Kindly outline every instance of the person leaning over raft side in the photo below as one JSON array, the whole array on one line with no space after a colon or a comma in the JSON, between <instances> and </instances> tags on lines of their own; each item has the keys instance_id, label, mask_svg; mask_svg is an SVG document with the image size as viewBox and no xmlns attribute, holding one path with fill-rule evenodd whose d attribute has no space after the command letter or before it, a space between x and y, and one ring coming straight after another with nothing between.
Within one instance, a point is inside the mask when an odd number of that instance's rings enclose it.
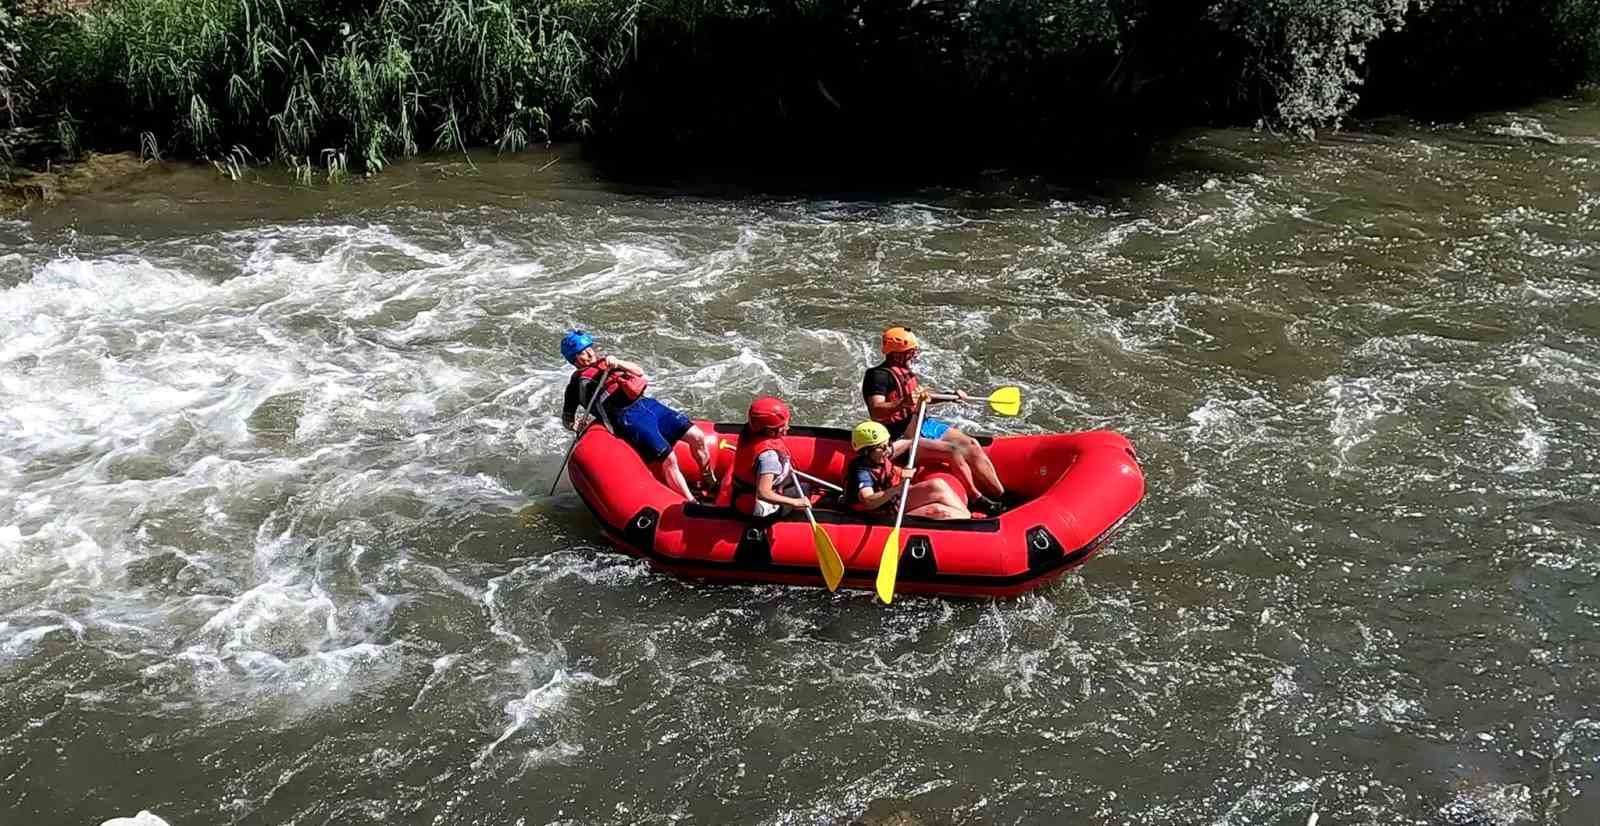
<instances>
[{"instance_id":1,"label":"person leaning over raft side","mask_svg":"<svg viewBox=\"0 0 1600 826\"><path fill-rule=\"evenodd\" d=\"M674 455L673 445L681 440L686 442L700 467L702 481L711 491L716 489L710 440L687 416L644 395L648 382L640 365L610 356L601 356L595 352L593 338L583 331L570 331L562 338L560 350L567 361L576 367L566 389L562 412L562 424L569 430L576 429L576 412L589 409L593 399L595 416L613 433L628 442L648 463L657 477L668 487L691 501L695 498ZM598 391L601 397L595 401L593 394Z\"/></svg>"},{"instance_id":2,"label":"person leaning over raft side","mask_svg":"<svg viewBox=\"0 0 1600 826\"><path fill-rule=\"evenodd\" d=\"M792 462L784 437L788 430L790 411L785 403L773 397L759 397L752 402L747 413L747 421L740 435L731 475L732 479L733 507L746 515L762 518L778 515L791 508L811 508L810 499L786 495L779 490L785 487L793 489Z\"/></svg>"},{"instance_id":3,"label":"person leaning over raft side","mask_svg":"<svg viewBox=\"0 0 1600 826\"><path fill-rule=\"evenodd\" d=\"M920 342L909 329L892 326L883 333L881 343L884 362L867 370L863 379L862 391L870 418L886 427L892 439L901 440L917 416L918 406L925 401L937 403L926 388L920 387L911 365L920 353ZM997 499L1004 494L1004 488L987 454L974 438L954 428L946 421L926 415L921 426L922 448L930 459L946 461L969 489ZM969 399L963 391L956 394L961 402Z\"/></svg>"},{"instance_id":4,"label":"person leaning over raft side","mask_svg":"<svg viewBox=\"0 0 1600 826\"><path fill-rule=\"evenodd\" d=\"M892 462L910 447L907 440L892 445L889 432L881 423L866 421L857 425L852 432L851 445L855 455L845 469L843 502L855 511L872 511L888 506L892 509L898 502L903 485L911 485L906 495L906 514L937 519L971 519L972 515L961 497L943 477L912 483L911 478L918 468L900 468Z\"/></svg>"}]
</instances>

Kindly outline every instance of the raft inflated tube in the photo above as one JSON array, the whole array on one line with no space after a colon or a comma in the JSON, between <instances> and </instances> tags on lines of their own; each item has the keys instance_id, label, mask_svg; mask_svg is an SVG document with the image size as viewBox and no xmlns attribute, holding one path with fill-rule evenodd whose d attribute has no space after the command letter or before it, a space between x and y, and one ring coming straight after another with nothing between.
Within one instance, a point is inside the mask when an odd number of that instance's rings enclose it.
<instances>
[{"instance_id":1,"label":"raft inflated tube","mask_svg":"<svg viewBox=\"0 0 1600 826\"><path fill-rule=\"evenodd\" d=\"M1145 481L1130 441L1113 431L1088 432L1008 436L979 439L1007 490L1006 500L1022 502L996 517L965 520L903 519L898 592L976 596L1012 596L1032 590L1081 564L1102 547L1144 496ZM810 524L803 513L756 521L730 508L688 502L658 481L631 447L601 427L591 427L580 436L567 470L572 484L611 542L668 573L696 578L822 586ZM818 508L813 512L836 546L846 566L843 587L872 590L882 549L895 520L892 508L866 513ZM794 466L813 477L840 482L852 453L847 429L794 427L786 438ZM737 448L741 425L697 422L703 431L716 433L720 446ZM715 472L726 484L735 450L715 450ZM698 467L685 444L677 445L679 464L693 483Z\"/></svg>"}]
</instances>

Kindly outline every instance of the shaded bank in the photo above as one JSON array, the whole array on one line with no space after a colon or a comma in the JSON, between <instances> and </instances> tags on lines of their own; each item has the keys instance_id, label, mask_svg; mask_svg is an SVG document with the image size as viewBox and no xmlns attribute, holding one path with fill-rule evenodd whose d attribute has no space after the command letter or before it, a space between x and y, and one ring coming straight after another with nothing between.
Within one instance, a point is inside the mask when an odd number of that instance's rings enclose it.
<instances>
[{"instance_id":1,"label":"shaded bank","mask_svg":"<svg viewBox=\"0 0 1600 826\"><path fill-rule=\"evenodd\" d=\"M836 168L845 158L865 169L967 170L1002 164L1059 167L1087 166L1188 125L1231 123L1300 130L1336 125L1366 98L1386 109L1470 108L1567 90L1594 73L1600 48L1600 0L1539 0L1531 4L1453 0L996 0L944 0L887 4L827 1L759 3L740 0L350 0L118 0L77 13L21 13L13 0L0 23L4 115L71 154L82 148L206 158L237 166L274 158L309 176L371 170L420 151L489 146L509 151L555 139L581 139L601 155L650 169L708 160L773 168Z\"/></svg>"},{"instance_id":2,"label":"shaded bank","mask_svg":"<svg viewBox=\"0 0 1600 826\"><path fill-rule=\"evenodd\" d=\"M1566 90L1594 78L1600 63L1600 3L1580 0L1435 0L1427 9L1411 16L1405 28L1379 40L1371 51L1363 109L1367 111L1401 111L1420 115L1449 117L1490 108L1516 106L1543 95Z\"/></svg>"}]
</instances>

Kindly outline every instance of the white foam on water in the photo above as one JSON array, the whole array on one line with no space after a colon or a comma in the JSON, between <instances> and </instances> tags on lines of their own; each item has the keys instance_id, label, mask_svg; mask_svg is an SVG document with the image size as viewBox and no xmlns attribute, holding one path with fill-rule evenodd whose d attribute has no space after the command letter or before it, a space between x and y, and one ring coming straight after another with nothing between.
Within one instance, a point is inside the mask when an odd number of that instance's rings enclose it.
<instances>
[{"instance_id":1,"label":"white foam on water","mask_svg":"<svg viewBox=\"0 0 1600 826\"><path fill-rule=\"evenodd\" d=\"M325 644L339 637L340 633L335 617L336 608L331 598L314 584L294 586L268 582L250 590L231 601L228 606L214 615L199 631L199 635L208 641L214 650L224 655L237 655L243 653L269 653L279 657L293 657L320 651Z\"/></svg>"},{"instance_id":2,"label":"white foam on water","mask_svg":"<svg viewBox=\"0 0 1600 826\"><path fill-rule=\"evenodd\" d=\"M1553 145L1560 145L1566 143L1566 139L1562 136L1554 133L1538 118L1530 115L1514 114L1507 117L1506 123L1489 124L1486 130L1492 134L1535 140Z\"/></svg>"},{"instance_id":3,"label":"white foam on water","mask_svg":"<svg viewBox=\"0 0 1600 826\"><path fill-rule=\"evenodd\" d=\"M1533 805L1532 791L1528 786L1520 784L1489 784L1466 788L1438 810L1438 814L1448 824L1486 824L1490 826L1511 826L1519 822L1536 820Z\"/></svg>"},{"instance_id":4,"label":"white foam on water","mask_svg":"<svg viewBox=\"0 0 1600 826\"><path fill-rule=\"evenodd\" d=\"M83 626L75 621L70 620L65 623L44 625L14 630L9 623L0 623L0 658L26 656L41 641L53 634L57 634L77 640L81 640L84 632Z\"/></svg>"},{"instance_id":5,"label":"white foam on water","mask_svg":"<svg viewBox=\"0 0 1600 826\"><path fill-rule=\"evenodd\" d=\"M503 373L472 364L499 354L458 344L430 353L407 352L439 340L462 341L484 317L478 296L540 275L543 264L510 261L512 250L471 246L461 258L409 243L383 225L273 228L235 233L218 246L241 254L241 276L217 284L176 267L128 255L91 261L68 257L41 263L29 280L0 292L0 443L0 587L22 585L45 599L70 599L75 627L104 629L171 649L144 669L155 677L189 675L168 688L238 685L240 680L323 685L371 678L370 661L386 659L384 635L395 600L368 584L338 588L317 570L326 559L357 577L371 576L359 562L372 544L339 538L371 535L374 528L347 519L349 513L385 514L397 498L436 509L512 510L525 498L496 477L441 465L476 426L521 406L503 397ZM130 564L164 559L220 592L199 599L175 592L171 574L136 588L127 582ZM8 658L74 626L38 622L0 607ZM286 428L280 456L263 455L254 418L268 400L280 400L271 427ZM670 253L645 255L618 249L621 280L669 265ZM486 400L498 416L460 416ZM545 386L550 379L518 376L514 384ZM402 278L389 268L401 256Z\"/></svg>"},{"instance_id":6,"label":"white foam on water","mask_svg":"<svg viewBox=\"0 0 1600 826\"><path fill-rule=\"evenodd\" d=\"M1351 451L1373 436L1380 418L1391 410L1389 406L1374 396L1371 380L1344 381L1338 377L1331 377L1323 381L1324 394L1333 410L1333 418L1328 424L1328 431L1333 437L1333 448L1342 467L1348 459Z\"/></svg>"},{"instance_id":7,"label":"white foam on water","mask_svg":"<svg viewBox=\"0 0 1600 826\"><path fill-rule=\"evenodd\" d=\"M146 810L142 810L132 817L116 817L105 821L99 826L170 826L168 822Z\"/></svg>"},{"instance_id":8,"label":"white foam on water","mask_svg":"<svg viewBox=\"0 0 1600 826\"><path fill-rule=\"evenodd\" d=\"M574 692L586 686L613 684L586 672L568 672L558 668L546 683L531 689L524 695L507 703L503 710L510 720L499 736L482 750L472 764L474 769L481 768L501 745L532 724L546 720L564 707L570 700ZM551 746L543 746L534 750L542 754Z\"/></svg>"}]
</instances>

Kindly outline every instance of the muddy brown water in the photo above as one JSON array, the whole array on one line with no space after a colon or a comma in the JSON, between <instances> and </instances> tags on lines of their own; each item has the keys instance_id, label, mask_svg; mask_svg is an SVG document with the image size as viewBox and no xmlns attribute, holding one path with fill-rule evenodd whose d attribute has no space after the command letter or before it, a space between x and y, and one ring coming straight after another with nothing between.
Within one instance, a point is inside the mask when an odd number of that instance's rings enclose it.
<instances>
[{"instance_id":1,"label":"muddy brown water","mask_svg":"<svg viewBox=\"0 0 1600 826\"><path fill-rule=\"evenodd\" d=\"M1600 823L1600 516L1593 445L1600 429L1600 98L1592 94L1453 124L1367 123L1309 144L1242 130L1194 133L1133 179L1078 190L1030 183L826 197L628 187L547 155L420 160L361 183L305 188L266 172L231 182L207 167L158 167L121 187L0 224L0 824L86 824L147 810L171 824L846 823L863 818L928 823L1353 824ZM566 372L555 347L561 330L579 324L653 371L657 396L694 414L732 420L755 392L783 394L805 424L851 425L875 334L891 321L916 326L929 341L924 370L943 388L1024 387L1022 418L961 417L977 433L1113 428L1136 442L1150 494L1107 552L1053 586L1012 601L907 598L886 609L859 592L703 585L664 577L608 549L570 489L545 497L567 442L555 416Z\"/></svg>"}]
</instances>

